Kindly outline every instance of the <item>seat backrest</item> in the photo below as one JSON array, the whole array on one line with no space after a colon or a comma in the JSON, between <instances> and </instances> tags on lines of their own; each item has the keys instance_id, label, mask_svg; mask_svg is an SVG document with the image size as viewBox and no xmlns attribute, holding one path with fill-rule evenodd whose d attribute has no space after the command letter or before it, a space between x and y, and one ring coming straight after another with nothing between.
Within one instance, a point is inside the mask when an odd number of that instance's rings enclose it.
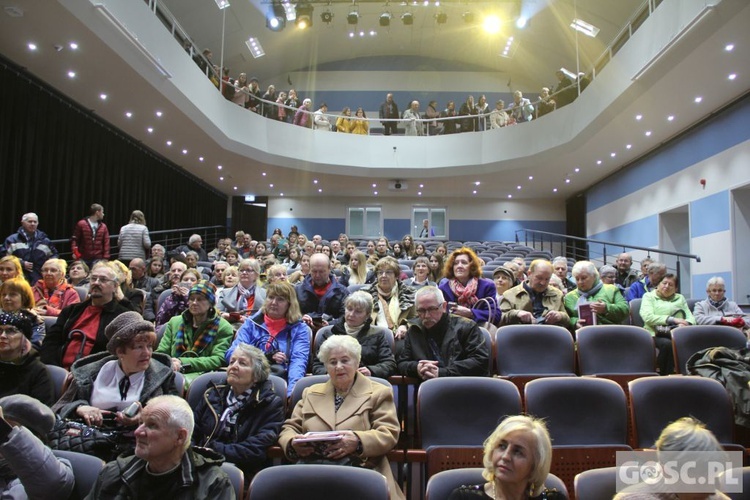
<instances>
[{"instance_id":1,"label":"seat backrest","mask_svg":"<svg viewBox=\"0 0 750 500\"><path fill-rule=\"evenodd\" d=\"M74 492L76 497L82 499L88 496L105 464L105 462L96 456L71 451L53 450L53 454L57 457L69 460L71 464L75 480Z\"/></svg>"},{"instance_id":2,"label":"seat backrest","mask_svg":"<svg viewBox=\"0 0 750 500\"><path fill-rule=\"evenodd\" d=\"M655 372L655 349L653 339L649 332L640 327L625 325L597 325L580 328L577 332L579 371L581 375L616 374L642 373Z\"/></svg>"},{"instance_id":3,"label":"seat backrest","mask_svg":"<svg viewBox=\"0 0 750 500\"><path fill-rule=\"evenodd\" d=\"M79 296L80 301L83 302L86 298L88 294L88 288L86 287L80 286L76 286L74 287Z\"/></svg>"},{"instance_id":4,"label":"seat backrest","mask_svg":"<svg viewBox=\"0 0 750 500\"><path fill-rule=\"evenodd\" d=\"M574 483L575 495L577 500L597 500L613 498L616 494L616 481L617 467L607 467L605 468L593 469L580 473L575 476Z\"/></svg>"},{"instance_id":5,"label":"seat backrest","mask_svg":"<svg viewBox=\"0 0 750 500\"><path fill-rule=\"evenodd\" d=\"M318 330L315 335L313 346L313 356L317 356L319 350L322 343L324 333L330 332L333 327L329 325ZM385 327L370 327L383 333L386 337L386 339L391 347L395 354L395 343L394 336L392 331Z\"/></svg>"},{"instance_id":6,"label":"seat backrest","mask_svg":"<svg viewBox=\"0 0 750 500\"><path fill-rule=\"evenodd\" d=\"M485 342L486 347L488 354L488 374L492 375L494 362L493 355L493 351L492 336L489 331L485 326L480 325L479 328L483 335ZM486 322L481 325L486 325L491 324Z\"/></svg>"},{"instance_id":7,"label":"seat backrest","mask_svg":"<svg viewBox=\"0 0 750 500\"><path fill-rule=\"evenodd\" d=\"M350 294L355 292L369 285L364 284L352 284L347 287L347 288Z\"/></svg>"},{"instance_id":8,"label":"seat backrest","mask_svg":"<svg viewBox=\"0 0 750 500\"><path fill-rule=\"evenodd\" d=\"M461 469L446 470L433 475L429 478L425 493L425 500L447 500L455 489L463 485L473 485L482 484L486 482L482 475L483 468L459 468ZM563 482L556 476L549 473L545 482L545 487L549 489L555 489L562 494L565 499L569 498L568 492Z\"/></svg>"},{"instance_id":9,"label":"seat backrest","mask_svg":"<svg viewBox=\"0 0 750 500\"><path fill-rule=\"evenodd\" d=\"M520 394L516 386L510 381L496 378L482 377L446 377L431 379L424 382L418 387L417 411L418 427L421 437L422 448L439 445L457 445L480 446L505 416L520 414L522 410Z\"/></svg>"},{"instance_id":10,"label":"seat backrest","mask_svg":"<svg viewBox=\"0 0 750 500\"><path fill-rule=\"evenodd\" d=\"M221 385L226 384L227 373L224 371L215 371L201 374L193 380L188 389L186 399L194 412L197 408L199 403L202 399L205 392L212 384Z\"/></svg>"},{"instance_id":11,"label":"seat backrest","mask_svg":"<svg viewBox=\"0 0 750 500\"><path fill-rule=\"evenodd\" d=\"M704 349L714 347L745 348L747 339L740 329L724 325L696 325L675 328L672 332L674 360L677 371L681 374L687 374L686 364L692 355Z\"/></svg>"},{"instance_id":12,"label":"seat backrest","mask_svg":"<svg viewBox=\"0 0 750 500\"><path fill-rule=\"evenodd\" d=\"M221 464L221 468L228 476L235 490L235 495L237 500L244 500L245 496L245 489L244 472L232 463L225 462Z\"/></svg>"},{"instance_id":13,"label":"seat backrest","mask_svg":"<svg viewBox=\"0 0 750 500\"><path fill-rule=\"evenodd\" d=\"M571 445L627 445L627 403L624 391L617 383L603 378L581 377L546 377L533 380L527 383L524 388L525 396L526 413L545 420L554 446Z\"/></svg>"},{"instance_id":14,"label":"seat backrest","mask_svg":"<svg viewBox=\"0 0 750 500\"><path fill-rule=\"evenodd\" d=\"M186 380L184 375L179 372L175 372L174 382L177 392L180 397L184 397L185 393Z\"/></svg>"},{"instance_id":15,"label":"seat backrest","mask_svg":"<svg viewBox=\"0 0 750 500\"><path fill-rule=\"evenodd\" d=\"M349 500L353 498L360 500L387 500L389 496L388 485L384 476L376 471L364 468L330 465L305 464L307 465L291 465L265 468L255 475L249 487L249 500L288 499L305 498L335 500Z\"/></svg>"},{"instance_id":16,"label":"seat backrest","mask_svg":"<svg viewBox=\"0 0 750 500\"><path fill-rule=\"evenodd\" d=\"M747 500L747 492L750 492L750 467L741 467L743 468L731 469L731 477L738 478L742 485L742 492L736 493L725 493L733 500Z\"/></svg>"},{"instance_id":17,"label":"seat backrest","mask_svg":"<svg viewBox=\"0 0 750 500\"><path fill-rule=\"evenodd\" d=\"M510 325L499 328L496 333L495 354L498 375L505 376L532 374L574 374L575 362L575 349L573 339L570 333L563 327L551 325Z\"/></svg>"},{"instance_id":18,"label":"seat backrest","mask_svg":"<svg viewBox=\"0 0 750 500\"><path fill-rule=\"evenodd\" d=\"M640 314L640 308L642 299L637 298L630 301L629 305L630 313L631 325L640 327L644 327L644 322Z\"/></svg>"},{"instance_id":19,"label":"seat backrest","mask_svg":"<svg viewBox=\"0 0 750 500\"><path fill-rule=\"evenodd\" d=\"M630 398L635 448L652 447L664 427L677 419L691 415L703 422L714 434L721 443L732 443L734 422L732 403L722 383L712 379L694 376L664 376L642 378L628 382Z\"/></svg>"},{"instance_id":20,"label":"seat backrest","mask_svg":"<svg viewBox=\"0 0 750 500\"><path fill-rule=\"evenodd\" d=\"M53 388L54 401L58 401L64 390L69 372L64 368L53 365L45 365L47 369Z\"/></svg>"},{"instance_id":21,"label":"seat backrest","mask_svg":"<svg viewBox=\"0 0 750 500\"><path fill-rule=\"evenodd\" d=\"M686 300L689 309L693 314L696 303L701 301L701 299L691 298Z\"/></svg>"}]
</instances>

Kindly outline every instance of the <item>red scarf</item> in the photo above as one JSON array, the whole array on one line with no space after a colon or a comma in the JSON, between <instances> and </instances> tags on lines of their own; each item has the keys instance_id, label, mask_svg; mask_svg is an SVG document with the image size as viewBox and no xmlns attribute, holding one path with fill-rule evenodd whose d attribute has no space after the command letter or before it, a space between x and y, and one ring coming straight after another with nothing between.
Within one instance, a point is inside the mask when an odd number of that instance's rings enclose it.
<instances>
[{"instance_id":1,"label":"red scarf","mask_svg":"<svg viewBox=\"0 0 750 500\"><path fill-rule=\"evenodd\" d=\"M459 281L454 278L449 281L449 285L451 290L456 297L457 303L462 306L470 308L479 300L476 295L478 284L478 278L471 278L466 285L462 285Z\"/></svg>"},{"instance_id":2,"label":"red scarf","mask_svg":"<svg viewBox=\"0 0 750 500\"><path fill-rule=\"evenodd\" d=\"M333 282L329 281L325 286L319 287L313 284L313 288L315 295L319 298L317 299L322 299L325 294L331 286Z\"/></svg>"},{"instance_id":3,"label":"red scarf","mask_svg":"<svg viewBox=\"0 0 750 500\"><path fill-rule=\"evenodd\" d=\"M287 322L286 318L273 319L264 313L264 319L263 321L266 327L269 332L270 336L266 346L266 351L269 351L271 348L274 340L278 334L280 332L287 326Z\"/></svg>"}]
</instances>

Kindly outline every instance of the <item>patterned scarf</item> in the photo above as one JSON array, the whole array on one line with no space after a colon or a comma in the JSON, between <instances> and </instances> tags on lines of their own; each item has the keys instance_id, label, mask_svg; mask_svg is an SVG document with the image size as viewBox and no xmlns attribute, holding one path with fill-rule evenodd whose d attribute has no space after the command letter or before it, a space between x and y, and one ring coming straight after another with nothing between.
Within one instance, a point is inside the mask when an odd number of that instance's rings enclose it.
<instances>
[{"instance_id":1,"label":"patterned scarf","mask_svg":"<svg viewBox=\"0 0 750 500\"><path fill-rule=\"evenodd\" d=\"M46 302L46 304L56 309L61 309L63 295L68 288L73 288L62 280L53 290L49 290L46 286L43 280L39 280L36 285L37 290Z\"/></svg>"},{"instance_id":2,"label":"patterned scarf","mask_svg":"<svg viewBox=\"0 0 750 500\"><path fill-rule=\"evenodd\" d=\"M385 294L382 290L379 285L376 285L380 307L386 319L388 328L392 330L397 324L401 311L399 301L399 292L398 283L396 283L389 294Z\"/></svg>"},{"instance_id":3,"label":"patterned scarf","mask_svg":"<svg viewBox=\"0 0 750 500\"><path fill-rule=\"evenodd\" d=\"M449 282L450 289L456 297L459 305L470 308L479 300L476 295L478 284L478 278L471 278L466 285L462 285L457 279L453 278Z\"/></svg>"},{"instance_id":4,"label":"patterned scarf","mask_svg":"<svg viewBox=\"0 0 750 500\"><path fill-rule=\"evenodd\" d=\"M255 293L256 285L254 284L250 287L246 289L238 282L237 286L238 296L238 311L244 311L249 309L248 304L250 296L254 298Z\"/></svg>"},{"instance_id":5,"label":"patterned scarf","mask_svg":"<svg viewBox=\"0 0 750 500\"><path fill-rule=\"evenodd\" d=\"M714 301L709 298L708 300L709 300L710 305L714 307L719 310L723 311L723 308L727 301L726 297L718 301Z\"/></svg>"},{"instance_id":6,"label":"patterned scarf","mask_svg":"<svg viewBox=\"0 0 750 500\"><path fill-rule=\"evenodd\" d=\"M217 334L221 317L212 308L209 313L209 318L202 324L197 327L195 331L195 336L193 344L189 350L186 343L186 328L189 323L192 327L192 316L188 310L183 314L183 320L177 332L175 340L175 351L178 357L189 351L199 353L203 351L207 346L211 345Z\"/></svg>"},{"instance_id":7,"label":"patterned scarf","mask_svg":"<svg viewBox=\"0 0 750 500\"><path fill-rule=\"evenodd\" d=\"M217 434L229 436L236 425L238 414L250 400L251 395L254 391L253 386L246 391L236 396L233 389L229 389L226 400L227 406L220 417L219 428Z\"/></svg>"}]
</instances>

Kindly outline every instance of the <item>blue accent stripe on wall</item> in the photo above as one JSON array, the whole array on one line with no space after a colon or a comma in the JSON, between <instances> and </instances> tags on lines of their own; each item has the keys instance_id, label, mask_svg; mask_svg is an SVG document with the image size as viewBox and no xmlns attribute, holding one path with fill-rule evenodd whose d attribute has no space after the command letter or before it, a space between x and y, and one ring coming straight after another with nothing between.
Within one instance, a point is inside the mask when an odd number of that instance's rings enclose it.
<instances>
[{"instance_id":1,"label":"blue accent stripe on wall","mask_svg":"<svg viewBox=\"0 0 750 500\"><path fill-rule=\"evenodd\" d=\"M658 244L658 215L654 215L619 226L600 233L588 236L589 238L618 243L626 242L631 245L647 247L656 247ZM603 254L603 244L589 243L589 250L591 258L597 258ZM618 250L608 247L608 255Z\"/></svg>"},{"instance_id":2,"label":"blue accent stripe on wall","mask_svg":"<svg viewBox=\"0 0 750 500\"><path fill-rule=\"evenodd\" d=\"M706 284L709 278L716 276L722 277L725 281L726 297L731 300L733 300L732 293L733 286L732 273L727 271L728 272L722 272L692 275L691 281L693 294L693 298L706 299ZM686 290L684 286L681 286L682 290Z\"/></svg>"},{"instance_id":3,"label":"blue accent stripe on wall","mask_svg":"<svg viewBox=\"0 0 750 500\"><path fill-rule=\"evenodd\" d=\"M485 241L489 240L498 241L515 241L515 231L522 229L527 229L561 233L565 232L566 225L565 221L508 220L501 220L497 221L489 220L458 220L454 219L449 221L449 235L451 240L467 241L474 240Z\"/></svg>"},{"instance_id":4,"label":"blue accent stripe on wall","mask_svg":"<svg viewBox=\"0 0 750 500\"><path fill-rule=\"evenodd\" d=\"M645 159L639 163L616 173L587 191L587 206L589 212L606 205L617 199L624 197L666 177L689 167L738 144L750 139L750 99L746 99L730 109L719 115L709 123L661 149L658 153Z\"/></svg>"},{"instance_id":5,"label":"blue accent stripe on wall","mask_svg":"<svg viewBox=\"0 0 750 500\"><path fill-rule=\"evenodd\" d=\"M730 229L730 210L729 191L726 190L710 196L694 201L690 203L690 214L691 236L693 238L710 234L722 231L726 231Z\"/></svg>"},{"instance_id":6,"label":"blue accent stripe on wall","mask_svg":"<svg viewBox=\"0 0 750 500\"><path fill-rule=\"evenodd\" d=\"M410 227L411 223L409 219L384 219L384 233L391 243L395 241L400 241L403 237L405 235L410 233Z\"/></svg>"}]
</instances>

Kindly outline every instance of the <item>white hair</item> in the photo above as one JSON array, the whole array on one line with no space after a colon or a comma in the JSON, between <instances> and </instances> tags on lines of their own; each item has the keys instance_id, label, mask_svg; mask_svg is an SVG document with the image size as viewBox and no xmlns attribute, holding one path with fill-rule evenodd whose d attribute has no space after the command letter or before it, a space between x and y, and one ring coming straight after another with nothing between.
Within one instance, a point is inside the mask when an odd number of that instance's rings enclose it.
<instances>
[{"instance_id":1,"label":"white hair","mask_svg":"<svg viewBox=\"0 0 750 500\"><path fill-rule=\"evenodd\" d=\"M706 288L707 292L708 290L711 286L718 285L725 287L725 281L722 277L718 276L714 276L710 278L709 279L706 284Z\"/></svg>"},{"instance_id":2,"label":"white hair","mask_svg":"<svg viewBox=\"0 0 750 500\"><path fill-rule=\"evenodd\" d=\"M169 427L175 430L185 429L187 432L184 449L187 450L191 444L191 440L194 428L194 415L190 406L186 400L178 396L172 395L160 395L149 400L146 406L151 406L162 405L168 408L169 417L166 422Z\"/></svg>"},{"instance_id":3,"label":"white hair","mask_svg":"<svg viewBox=\"0 0 750 500\"><path fill-rule=\"evenodd\" d=\"M29 218L33 217L37 219L38 221L38 215L32 212L30 212L25 214L24 214L21 219L22 222L24 222L28 220Z\"/></svg>"},{"instance_id":4,"label":"white hair","mask_svg":"<svg viewBox=\"0 0 750 500\"><path fill-rule=\"evenodd\" d=\"M340 348L344 350L355 359L358 367L361 359L361 346L356 339L348 335L333 335L326 339L320 347L318 354L318 358L321 363L326 364L331 352L335 349Z\"/></svg>"}]
</instances>

